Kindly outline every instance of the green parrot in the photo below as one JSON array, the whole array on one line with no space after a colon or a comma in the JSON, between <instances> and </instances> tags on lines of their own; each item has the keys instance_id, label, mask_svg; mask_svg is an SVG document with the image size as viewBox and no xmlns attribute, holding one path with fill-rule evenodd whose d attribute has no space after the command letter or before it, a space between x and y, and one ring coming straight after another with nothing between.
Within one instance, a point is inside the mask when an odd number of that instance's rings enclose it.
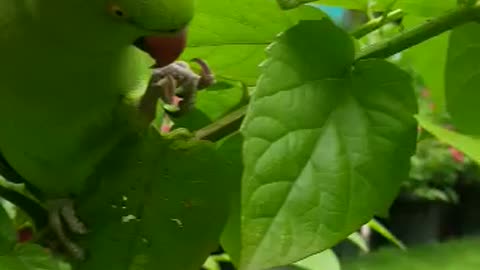
<instances>
[{"instance_id":1,"label":"green parrot","mask_svg":"<svg viewBox=\"0 0 480 270\"><path fill-rule=\"evenodd\" d=\"M67 240L62 233L60 217L74 232L85 233L85 228L75 217L71 200L85 189L86 181L96 168L125 137L142 129L148 128L155 116L155 110L158 98L169 100L181 85L186 93L185 104L190 103L195 89L205 87L210 81L207 72L202 69L202 76L196 74L184 63L176 61L184 49L187 29L194 13L194 0L0 0L0 153L4 162L0 168L8 167L25 180L39 198L51 212L50 222L61 239ZM76 253L73 244L70 249Z\"/></svg>"}]
</instances>

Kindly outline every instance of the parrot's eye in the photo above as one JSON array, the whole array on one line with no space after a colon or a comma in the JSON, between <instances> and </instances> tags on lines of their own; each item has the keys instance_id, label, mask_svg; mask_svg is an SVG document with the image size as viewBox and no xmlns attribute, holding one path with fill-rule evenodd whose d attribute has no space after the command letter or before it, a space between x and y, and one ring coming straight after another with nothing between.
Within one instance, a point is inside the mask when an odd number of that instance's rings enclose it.
<instances>
[{"instance_id":1,"label":"parrot's eye","mask_svg":"<svg viewBox=\"0 0 480 270\"><path fill-rule=\"evenodd\" d=\"M127 17L127 14L117 5L110 5L109 8L109 12L114 16L118 18L122 18L122 19Z\"/></svg>"}]
</instances>

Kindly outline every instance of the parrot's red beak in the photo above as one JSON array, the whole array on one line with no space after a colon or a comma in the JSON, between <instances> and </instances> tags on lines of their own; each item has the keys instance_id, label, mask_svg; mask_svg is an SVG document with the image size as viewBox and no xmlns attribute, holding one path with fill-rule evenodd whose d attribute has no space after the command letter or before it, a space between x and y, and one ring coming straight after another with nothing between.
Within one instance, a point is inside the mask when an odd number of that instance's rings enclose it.
<instances>
[{"instance_id":1,"label":"parrot's red beak","mask_svg":"<svg viewBox=\"0 0 480 270\"><path fill-rule=\"evenodd\" d=\"M149 54L156 62L155 67L162 67L168 65L172 63L180 57L186 46L187 40L187 28L183 29L175 34L162 36L151 36L143 37L135 42L135 45L141 49Z\"/></svg>"}]
</instances>

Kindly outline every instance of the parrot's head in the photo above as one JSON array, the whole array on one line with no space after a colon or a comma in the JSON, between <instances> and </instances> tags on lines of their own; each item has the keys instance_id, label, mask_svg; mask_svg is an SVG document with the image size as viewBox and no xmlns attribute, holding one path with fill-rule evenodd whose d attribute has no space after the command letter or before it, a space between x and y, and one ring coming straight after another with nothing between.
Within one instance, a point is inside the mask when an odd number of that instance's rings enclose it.
<instances>
[{"instance_id":1,"label":"parrot's head","mask_svg":"<svg viewBox=\"0 0 480 270\"><path fill-rule=\"evenodd\" d=\"M136 46L149 54L155 61L157 66L164 66L176 60L183 51L186 45L187 28L194 15L195 0L30 0L23 2L29 3L31 11L33 25L38 28L37 32L40 36L45 37L54 44L60 44L64 47L71 46L83 51L92 50L102 54L132 46Z\"/></svg>"},{"instance_id":2,"label":"parrot's head","mask_svg":"<svg viewBox=\"0 0 480 270\"><path fill-rule=\"evenodd\" d=\"M129 24L130 26L139 37L134 40L133 44L150 55L155 61L157 66L161 67L170 64L178 58L186 46L187 32L187 27L193 17L194 11L194 0L107 0L107 4L106 9L110 16L119 23Z\"/></svg>"}]
</instances>

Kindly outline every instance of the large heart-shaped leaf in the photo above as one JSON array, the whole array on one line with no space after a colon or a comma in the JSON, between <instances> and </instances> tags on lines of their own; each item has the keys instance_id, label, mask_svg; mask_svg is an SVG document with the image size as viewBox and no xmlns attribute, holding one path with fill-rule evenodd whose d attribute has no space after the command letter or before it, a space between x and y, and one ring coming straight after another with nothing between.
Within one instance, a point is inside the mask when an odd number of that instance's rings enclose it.
<instances>
[{"instance_id":1,"label":"large heart-shaped leaf","mask_svg":"<svg viewBox=\"0 0 480 270\"><path fill-rule=\"evenodd\" d=\"M198 270L210 253L216 249L229 209L230 181L228 172L231 168L216 151L214 144L179 137L180 131L170 138L164 138L155 131L151 131L139 140L127 140L115 150L101 166L92 178L97 186L91 194L85 195L79 203L81 217L91 231L81 242L88 252L88 259L78 265L76 269L95 270L111 269L122 270L139 269L146 270L166 269L175 270Z\"/></svg>"},{"instance_id":2,"label":"large heart-shaped leaf","mask_svg":"<svg viewBox=\"0 0 480 270\"><path fill-rule=\"evenodd\" d=\"M243 157L245 166L242 191L242 241L241 270L262 269L278 265L285 265L326 249L344 239L356 229L370 220L374 214L384 215L398 191L401 181L407 178L410 164L410 157L414 152L416 140L416 122L413 116L417 112L416 99L409 75L394 65L383 60L366 60L354 63L354 46L348 34L326 19L321 21L304 21L282 34L268 49L268 59L262 66L263 72L253 97L242 129L245 139Z\"/></svg>"},{"instance_id":3,"label":"large heart-shaped leaf","mask_svg":"<svg viewBox=\"0 0 480 270\"><path fill-rule=\"evenodd\" d=\"M476 134L480 134L480 124L478 121L478 115L476 112L480 99L480 25L477 23L470 23L453 30L450 36L450 41L448 51L447 65L445 74L446 100L447 109L451 116L454 124L458 129L466 133Z\"/></svg>"}]
</instances>

